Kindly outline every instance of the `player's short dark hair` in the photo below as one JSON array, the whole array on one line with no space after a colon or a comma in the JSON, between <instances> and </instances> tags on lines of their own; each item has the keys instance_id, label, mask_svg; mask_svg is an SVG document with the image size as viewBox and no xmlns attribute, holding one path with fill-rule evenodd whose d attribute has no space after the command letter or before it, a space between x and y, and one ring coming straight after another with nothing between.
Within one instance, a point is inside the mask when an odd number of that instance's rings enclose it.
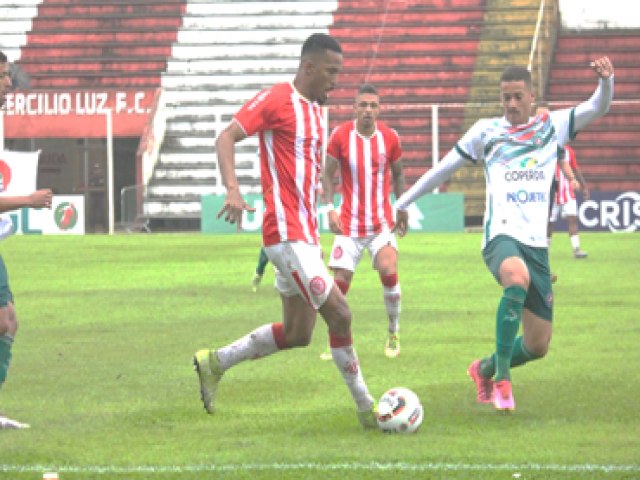
<instances>
[{"instance_id":1,"label":"player's short dark hair","mask_svg":"<svg viewBox=\"0 0 640 480\"><path fill-rule=\"evenodd\" d=\"M327 50L333 51L337 53L342 53L342 49L338 41L334 38L327 34L321 33L314 33L306 39L304 43L303 43L301 55L303 56L316 53L323 53Z\"/></svg>"},{"instance_id":2,"label":"player's short dark hair","mask_svg":"<svg viewBox=\"0 0 640 480\"><path fill-rule=\"evenodd\" d=\"M371 84L367 83L365 83L360 86L358 91L358 95L365 94L372 94L378 96L379 96L378 89L377 91L376 87Z\"/></svg>"},{"instance_id":3,"label":"player's short dark hair","mask_svg":"<svg viewBox=\"0 0 640 480\"><path fill-rule=\"evenodd\" d=\"M5 52L0 51L0 63L6 63L8 62L8 58L7 57L4 53Z\"/></svg>"},{"instance_id":4,"label":"player's short dark hair","mask_svg":"<svg viewBox=\"0 0 640 480\"><path fill-rule=\"evenodd\" d=\"M519 66L508 66L502 73L500 78L500 82L524 81L527 86L531 87L532 83L532 79L530 71L527 68Z\"/></svg>"}]
</instances>

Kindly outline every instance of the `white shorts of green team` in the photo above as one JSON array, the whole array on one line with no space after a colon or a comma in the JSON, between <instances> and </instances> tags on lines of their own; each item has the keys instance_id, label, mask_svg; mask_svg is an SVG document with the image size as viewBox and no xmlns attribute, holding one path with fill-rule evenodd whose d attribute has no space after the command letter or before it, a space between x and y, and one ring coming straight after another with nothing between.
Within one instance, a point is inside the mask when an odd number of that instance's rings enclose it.
<instances>
[{"instance_id":1,"label":"white shorts of green team","mask_svg":"<svg viewBox=\"0 0 640 480\"><path fill-rule=\"evenodd\" d=\"M577 216L577 203L576 199L569 199L566 204L560 205L554 203L551 214L550 218L550 222L555 222L559 218L565 218L568 216Z\"/></svg>"},{"instance_id":2,"label":"white shorts of green team","mask_svg":"<svg viewBox=\"0 0 640 480\"><path fill-rule=\"evenodd\" d=\"M320 246L308 244L303 242L284 242L278 244L265 247L265 252L275 268L275 288L285 297L300 295L316 310L324 304L333 286L333 278L324 263Z\"/></svg>"},{"instance_id":3,"label":"white shorts of green team","mask_svg":"<svg viewBox=\"0 0 640 480\"><path fill-rule=\"evenodd\" d=\"M375 258L378 252L385 246L392 246L397 252L398 248L395 234L386 229L379 234L355 238L342 235L336 235L333 245L329 262L329 268L338 268L347 270L354 272L362 257L365 250L368 250L372 263L374 267Z\"/></svg>"}]
</instances>

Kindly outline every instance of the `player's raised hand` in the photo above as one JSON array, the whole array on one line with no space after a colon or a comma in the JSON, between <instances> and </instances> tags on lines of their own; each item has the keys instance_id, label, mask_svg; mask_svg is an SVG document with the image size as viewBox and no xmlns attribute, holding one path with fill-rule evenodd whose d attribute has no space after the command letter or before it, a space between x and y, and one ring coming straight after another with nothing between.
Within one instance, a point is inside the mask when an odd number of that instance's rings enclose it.
<instances>
[{"instance_id":1,"label":"player's raised hand","mask_svg":"<svg viewBox=\"0 0 640 480\"><path fill-rule=\"evenodd\" d=\"M217 214L218 219L224 215L224 220L232 224L237 224L238 230L242 228L241 224L243 211L254 212L256 209L247 204L244 200L238 189L233 189L228 191L223 206Z\"/></svg>"},{"instance_id":2,"label":"player's raised hand","mask_svg":"<svg viewBox=\"0 0 640 480\"><path fill-rule=\"evenodd\" d=\"M595 72L596 72L599 77L604 78L608 78L613 75L614 70L611 62L608 57L605 56L592 61L590 65Z\"/></svg>"},{"instance_id":3,"label":"player's raised hand","mask_svg":"<svg viewBox=\"0 0 640 480\"><path fill-rule=\"evenodd\" d=\"M403 237L408 231L408 210L396 210L396 223L394 227L393 232L398 234L399 237Z\"/></svg>"},{"instance_id":4,"label":"player's raised hand","mask_svg":"<svg viewBox=\"0 0 640 480\"><path fill-rule=\"evenodd\" d=\"M31 206L35 208L51 208L52 204L52 189L41 189L34 192L29 195Z\"/></svg>"}]
</instances>

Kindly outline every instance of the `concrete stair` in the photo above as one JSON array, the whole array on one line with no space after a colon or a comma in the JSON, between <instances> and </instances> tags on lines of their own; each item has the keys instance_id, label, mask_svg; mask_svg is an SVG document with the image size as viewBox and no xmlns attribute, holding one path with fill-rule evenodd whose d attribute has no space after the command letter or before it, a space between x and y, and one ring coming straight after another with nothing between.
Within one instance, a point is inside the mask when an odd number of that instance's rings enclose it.
<instances>
[{"instance_id":1,"label":"concrete stair","mask_svg":"<svg viewBox=\"0 0 640 480\"><path fill-rule=\"evenodd\" d=\"M166 100L167 128L159 159L148 185L144 214L151 219L151 229L173 229L176 225L198 230L200 219L200 195L222 192L215 152L215 139L241 105L262 89L279 82L292 80L297 70L302 43L312 33L328 30L337 1L312 1L264 2L227 0L210 2L189 1L162 82ZM237 146L235 155L242 192L260 192L260 183L257 138L251 137Z\"/></svg>"}]
</instances>

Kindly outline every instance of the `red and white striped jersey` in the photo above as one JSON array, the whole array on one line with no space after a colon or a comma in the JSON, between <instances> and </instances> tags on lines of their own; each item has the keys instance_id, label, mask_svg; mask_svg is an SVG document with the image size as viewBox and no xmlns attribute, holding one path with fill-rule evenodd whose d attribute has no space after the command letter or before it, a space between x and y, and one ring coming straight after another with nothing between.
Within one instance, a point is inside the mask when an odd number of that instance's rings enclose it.
<instances>
[{"instance_id":1,"label":"red and white striped jersey","mask_svg":"<svg viewBox=\"0 0 640 480\"><path fill-rule=\"evenodd\" d=\"M280 83L260 92L240 109L234 117L247 135L259 134L262 191L266 209L263 220L263 244L267 246L287 241L301 241L311 244L318 244L318 224L316 210L317 193L322 157L322 144L326 127L322 109L316 102L311 102L300 95L291 83Z\"/></svg>"},{"instance_id":2,"label":"red and white striped jersey","mask_svg":"<svg viewBox=\"0 0 640 480\"><path fill-rule=\"evenodd\" d=\"M342 185L341 221L344 235L352 237L363 237L379 233L386 227L392 229L394 225L393 212L390 200L391 186L390 165L400 159L402 155L401 144L397 132L380 121L376 122L375 132L369 137L365 137L358 133L354 120L340 125L332 133L328 141L327 154L339 161Z\"/></svg>"},{"instance_id":3,"label":"red and white striped jersey","mask_svg":"<svg viewBox=\"0 0 640 480\"><path fill-rule=\"evenodd\" d=\"M557 189L555 197L555 203L558 205L564 205L569 201L576 198L576 196L570 180L564 175L560 167L560 161L568 161L574 173L575 173L578 167L575 152L571 146L564 146L564 158L559 160L558 164L556 166Z\"/></svg>"}]
</instances>

